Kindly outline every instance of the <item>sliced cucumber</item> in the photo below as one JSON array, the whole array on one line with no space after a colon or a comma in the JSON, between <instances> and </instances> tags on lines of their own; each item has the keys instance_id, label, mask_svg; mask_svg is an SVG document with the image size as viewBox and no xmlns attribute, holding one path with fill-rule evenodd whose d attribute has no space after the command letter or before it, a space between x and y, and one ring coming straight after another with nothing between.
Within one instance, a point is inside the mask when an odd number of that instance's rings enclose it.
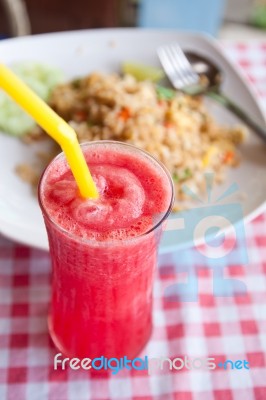
<instances>
[{"instance_id":1,"label":"sliced cucumber","mask_svg":"<svg viewBox=\"0 0 266 400\"><path fill-rule=\"evenodd\" d=\"M32 62L23 62L12 66L11 68L35 93L45 101L48 101L51 92L56 85L64 81L64 76L61 70L53 67L38 63ZM32 129L36 125L35 121L10 98L7 94L0 90L0 130L8 134L16 136L22 136Z\"/></svg>"}]
</instances>

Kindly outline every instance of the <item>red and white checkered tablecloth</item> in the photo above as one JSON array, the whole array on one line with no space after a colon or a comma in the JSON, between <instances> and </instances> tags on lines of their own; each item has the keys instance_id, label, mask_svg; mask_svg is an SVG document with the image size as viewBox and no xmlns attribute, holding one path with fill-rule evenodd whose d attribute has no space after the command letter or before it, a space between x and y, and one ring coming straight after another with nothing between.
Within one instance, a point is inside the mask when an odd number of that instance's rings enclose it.
<instances>
[{"instance_id":1,"label":"red and white checkered tablecloth","mask_svg":"<svg viewBox=\"0 0 266 400\"><path fill-rule=\"evenodd\" d=\"M53 357L57 352L50 339L47 328L47 315L50 290L50 266L49 255L45 252L18 245L0 236L0 400L192 400L266 400L266 213L247 225L246 230L249 260L248 265L230 265L225 268L225 276L240 280L246 284L247 292L243 295L224 297L214 297L212 289L213 279L211 270L200 266L197 270L199 293L198 301L186 302L167 301L164 296L164 288L183 279L171 264L171 258L162 257L155 284L154 329L152 337L142 356L146 354L152 357L214 357L217 362L228 360L248 360L250 369L229 369L217 368L213 370L166 370L158 371L148 375L146 371L120 371L117 375L103 376L92 376L86 371L76 371L69 368L65 370L53 370ZM229 56L238 64L255 87L266 110L266 41L262 43L226 43L224 47Z\"/></svg>"}]
</instances>

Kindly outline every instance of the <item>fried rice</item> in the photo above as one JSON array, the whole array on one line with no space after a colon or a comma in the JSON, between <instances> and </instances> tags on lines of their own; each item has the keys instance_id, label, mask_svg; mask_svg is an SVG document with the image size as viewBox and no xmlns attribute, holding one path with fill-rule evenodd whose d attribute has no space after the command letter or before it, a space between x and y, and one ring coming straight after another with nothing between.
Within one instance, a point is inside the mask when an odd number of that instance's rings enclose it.
<instances>
[{"instance_id":1,"label":"fried rice","mask_svg":"<svg viewBox=\"0 0 266 400\"><path fill-rule=\"evenodd\" d=\"M158 91L156 85L148 81L138 82L132 75L105 74L93 73L85 77L57 86L53 91L49 103L55 111L67 121L75 130L81 143L96 140L116 140L131 143L149 152L156 157L167 167L171 174L175 185L176 197L175 210L182 208L182 203L186 196L183 190L184 185L188 185L193 192L198 193L203 192L205 185L204 172L213 172L215 183L223 182L228 167L234 167L238 165L239 161L238 145L243 141L246 135L245 129L240 126L221 126L209 113L202 97L194 97L178 92L169 98ZM26 137L26 141L37 136L42 132L36 130Z\"/></svg>"}]
</instances>

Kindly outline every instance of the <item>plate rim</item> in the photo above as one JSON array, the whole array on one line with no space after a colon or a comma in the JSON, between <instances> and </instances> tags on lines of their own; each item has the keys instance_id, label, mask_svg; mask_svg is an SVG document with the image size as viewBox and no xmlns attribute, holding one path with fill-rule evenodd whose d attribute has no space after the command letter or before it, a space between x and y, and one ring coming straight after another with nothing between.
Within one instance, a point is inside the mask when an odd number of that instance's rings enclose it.
<instances>
[{"instance_id":1,"label":"plate rim","mask_svg":"<svg viewBox=\"0 0 266 400\"><path fill-rule=\"evenodd\" d=\"M10 43L28 41L36 41L48 38L67 36L84 36L84 37L95 34L104 34L108 33L121 34L125 33L133 35L138 35L145 34L149 35L158 34L174 35L180 38L185 37L192 41L196 41L207 42L209 46L213 49L234 72L238 77L245 88L248 92L258 112L261 122L266 123L266 117L261 104L257 100L257 96L255 88L250 84L248 82L242 70L233 63L223 50L221 45L224 41L219 42L210 35L205 33L172 29L127 28L119 27L117 28L106 28L86 29L66 31L45 33L14 38L8 38L0 41L0 49ZM18 235L10 233L10 229L5 230L0 227L0 233L5 237L16 242L35 248L48 251L47 243L38 244L38 238L33 243L32 238L22 234L22 232ZM262 213L266 208L266 198L259 206L244 217L243 220L244 224L248 223ZM169 245L164 247L160 246L160 254L170 253L179 249L178 246ZM186 243L185 247L189 246L193 243ZM6 226L11 224L5 222ZM31 235L35 235L33 231Z\"/></svg>"}]
</instances>

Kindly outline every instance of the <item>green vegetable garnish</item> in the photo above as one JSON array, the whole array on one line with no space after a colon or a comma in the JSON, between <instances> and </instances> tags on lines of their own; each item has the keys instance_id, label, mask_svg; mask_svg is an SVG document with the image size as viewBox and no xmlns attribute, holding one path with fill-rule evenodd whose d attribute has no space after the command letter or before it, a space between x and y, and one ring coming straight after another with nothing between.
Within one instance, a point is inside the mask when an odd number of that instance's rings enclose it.
<instances>
[{"instance_id":1,"label":"green vegetable garnish","mask_svg":"<svg viewBox=\"0 0 266 400\"><path fill-rule=\"evenodd\" d=\"M191 177L192 176L192 172L189 168L185 168L185 169L182 173L181 175L176 173L175 171L172 176L173 180L177 183L185 180Z\"/></svg>"},{"instance_id":2,"label":"green vegetable garnish","mask_svg":"<svg viewBox=\"0 0 266 400\"><path fill-rule=\"evenodd\" d=\"M192 175L192 171L188 168L187 167L184 171L183 179L187 179L191 177Z\"/></svg>"},{"instance_id":3,"label":"green vegetable garnish","mask_svg":"<svg viewBox=\"0 0 266 400\"><path fill-rule=\"evenodd\" d=\"M161 100L171 100L175 97L176 93L175 91L169 88L164 87L159 85L156 86L156 91L158 99Z\"/></svg>"},{"instance_id":4,"label":"green vegetable garnish","mask_svg":"<svg viewBox=\"0 0 266 400\"><path fill-rule=\"evenodd\" d=\"M177 173L173 173L172 177L175 182L178 183L179 181L179 177Z\"/></svg>"}]
</instances>

